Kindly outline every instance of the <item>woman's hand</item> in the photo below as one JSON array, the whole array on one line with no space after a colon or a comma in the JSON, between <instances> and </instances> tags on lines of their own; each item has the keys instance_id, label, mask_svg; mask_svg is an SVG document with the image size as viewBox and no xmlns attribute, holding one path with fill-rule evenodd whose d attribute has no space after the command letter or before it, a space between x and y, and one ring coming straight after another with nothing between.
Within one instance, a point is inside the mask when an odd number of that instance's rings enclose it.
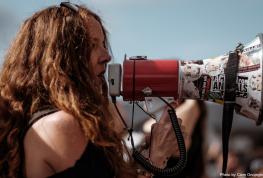
<instances>
[{"instance_id":1,"label":"woman's hand","mask_svg":"<svg viewBox=\"0 0 263 178\"><path fill-rule=\"evenodd\" d=\"M179 150L176 137L168 112L168 107L163 113L161 117L160 121L152 125L152 133L151 138L147 138L150 143L149 153L148 153L150 161L156 166L160 168L165 168L167 162L170 157L178 157L179 155ZM178 121L182 131L184 128L182 125L182 120L178 118ZM147 154L146 152L145 155Z\"/></svg>"}]
</instances>

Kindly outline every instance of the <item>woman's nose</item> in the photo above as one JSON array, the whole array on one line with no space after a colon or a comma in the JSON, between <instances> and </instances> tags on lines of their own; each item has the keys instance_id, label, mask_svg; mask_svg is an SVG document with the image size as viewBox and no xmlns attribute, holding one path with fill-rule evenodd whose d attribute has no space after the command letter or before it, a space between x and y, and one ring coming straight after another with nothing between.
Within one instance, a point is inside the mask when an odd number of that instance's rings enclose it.
<instances>
[{"instance_id":1,"label":"woman's nose","mask_svg":"<svg viewBox=\"0 0 263 178\"><path fill-rule=\"evenodd\" d=\"M108 52L105 52L100 58L99 63L103 63L103 64L107 63L111 61L111 57Z\"/></svg>"}]
</instances>

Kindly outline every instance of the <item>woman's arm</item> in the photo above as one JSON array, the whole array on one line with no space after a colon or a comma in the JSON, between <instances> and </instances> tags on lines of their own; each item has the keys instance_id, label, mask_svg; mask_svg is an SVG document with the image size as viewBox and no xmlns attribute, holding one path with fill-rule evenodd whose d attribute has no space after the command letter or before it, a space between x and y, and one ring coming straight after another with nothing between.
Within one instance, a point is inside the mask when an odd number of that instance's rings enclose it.
<instances>
[{"instance_id":1,"label":"woman's arm","mask_svg":"<svg viewBox=\"0 0 263 178\"><path fill-rule=\"evenodd\" d=\"M184 138L187 150L190 148L191 144L191 136L194 130L196 124L198 120L199 117L200 119L201 111L199 107L198 101L194 100L185 100L183 103L176 108L176 113L179 119L180 117L182 121L182 125L184 126L184 130L187 135L188 136Z\"/></svg>"}]
</instances>

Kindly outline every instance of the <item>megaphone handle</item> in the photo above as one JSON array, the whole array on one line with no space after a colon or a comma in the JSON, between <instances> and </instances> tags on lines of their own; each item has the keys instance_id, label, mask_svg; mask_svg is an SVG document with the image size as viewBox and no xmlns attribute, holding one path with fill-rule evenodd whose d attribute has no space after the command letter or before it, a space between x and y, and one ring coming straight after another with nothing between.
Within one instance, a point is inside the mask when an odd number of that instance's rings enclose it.
<instances>
[{"instance_id":1,"label":"megaphone handle","mask_svg":"<svg viewBox=\"0 0 263 178\"><path fill-rule=\"evenodd\" d=\"M169 109L168 111L171 121L177 140L178 145L180 153L180 157L178 161L175 166L170 168L166 168L162 169L157 167L151 163L139 152L134 148L133 151L133 158L144 168L150 172L157 176L165 177L166 176L174 176L178 174L183 170L186 165L187 158L185 145L183 136L178 122L176 114L174 110L175 109Z\"/></svg>"}]
</instances>

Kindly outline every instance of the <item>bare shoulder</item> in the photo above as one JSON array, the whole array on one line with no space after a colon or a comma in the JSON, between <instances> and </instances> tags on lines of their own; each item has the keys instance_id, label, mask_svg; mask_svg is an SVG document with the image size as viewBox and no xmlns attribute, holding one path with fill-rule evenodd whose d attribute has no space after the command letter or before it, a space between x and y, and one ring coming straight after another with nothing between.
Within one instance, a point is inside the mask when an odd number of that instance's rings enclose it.
<instances>
[{"instance_id":1,"label":"bare shoulder","mask_svg":"<svg viewBox=\"0 0 263 178\"><path fill-rule=\"evenodd\" d=\"M74 165L75 163L80 157L84 151L87 144L87 139L84 134L82 130L78 120L71 115L63 111L60 111L49 115L42 118L35 123L33 125L28 131L25 138L24 143L25 151L26 159L30 160L33 159L41 159L40 162L42 161L49 164L56 173ZM37 153L37 158L34 157L32 153Z\"/></svg>"},{"instance_id":2,"label":"bare shoulder","mask_svg":"<svg viewBox=\"0 0 263 178\"><path fill-rule=\"evenodd\" d=\"M43 135L44 137L47 133L50 137L46 138L46 139L59 137L60 139L64 137L69 137L69 138L73 137L78 136L78 137L82 135L84 136L82 133L82 131L78 120L71 115L63 111L59 111L42 118L34 124L33 123L32 129L40 133L45 135Z\"/></svg>"}]
</instances>

